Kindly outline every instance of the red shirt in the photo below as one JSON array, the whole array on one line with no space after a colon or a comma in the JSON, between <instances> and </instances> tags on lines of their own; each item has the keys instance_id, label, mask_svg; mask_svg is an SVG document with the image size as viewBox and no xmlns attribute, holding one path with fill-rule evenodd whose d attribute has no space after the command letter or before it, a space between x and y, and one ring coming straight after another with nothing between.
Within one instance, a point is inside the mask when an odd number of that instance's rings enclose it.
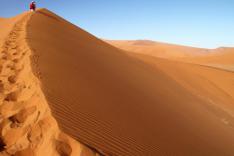
<instances>
[{"instance_id":1,"label":"red shirt","mask_svg":"<svg viewBox=\"0 0 234 156\"><path fill-rule=\"evenodd\" d=\"M36 7L35 3L31 3L30 5L30 9L31 9L35 10L36 8Z\"/></svg>"}]
</instances>

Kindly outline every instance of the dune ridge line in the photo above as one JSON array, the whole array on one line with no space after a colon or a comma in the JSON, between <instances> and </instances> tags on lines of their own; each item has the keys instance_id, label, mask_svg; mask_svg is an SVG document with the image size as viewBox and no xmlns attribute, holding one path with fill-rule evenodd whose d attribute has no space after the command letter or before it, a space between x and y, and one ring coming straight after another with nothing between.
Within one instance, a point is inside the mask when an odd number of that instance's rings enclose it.
<instances>
[{"instance_id":1,"label":"dune ridge line","mask_svg":"<svg viewBox=\"0 0 234 156\"><path fill-rule=\"evenodd\" d=\"M206 61L206 54L209 63L217 63L221 65L233 65L232 50L225 52L225 57L210 56L205 50L198 57L195 52L201 49L193 49L185 47L158 43L151 48L157 52L151 51L150 46L154 42L144 41L132 42L138 52L122 50L103 41L88 32L46 9L39 9L35 12L28 12L9 19L1 19L0 28L0 156L96 156L100 155L121 156L233 156L234 150L234 92L233 87L234 77L233 73L211 67L206 67L199 61ZM191 62L183 61L181 57L191 51ZM150 51L144 51L146 46ZM156 56L169 56L162 58ZM196 56L197 60L193 61Z\"/></svg>"},{"instance_id":2,"label":"dune ridge line","mask_svg":"<svg viewBox=\"0 0 234 156\"><path fill-rule=\"evenodd\" d=\"M102 150L106 155L135 156L141 155L194 156L204 155L221 156L232 156L233 152L234 138L232 126L233 118L222 110L229 110L228 114L233 114L233 89L231 85L234 79L233 74L231 73L195 65L182 63L159 58L153 58L137 57L131 53L119 49L112 46L56 14L46 9L36 12L30 21L28 29L29 43L33 49L36 56L41 85L44 94L55 118L62 131L83 143Z\"/></svg>"},{"instance_id":3,"label":"dune ridge line","mask_svg":"<svg viewBox=\"0 0 234 156\"><path fill-rule=\"evenodd\" d=\"M56 121L52 115L49 107L40 86L40 82L33 73L31 65L31 59L32 51L27 42L27 31L26 31L28 22L32 15L31 13L26 13L23 17L18 19L13 28L5 40L1 48L1 56L0 65L1 69L0 82L0 98L1 102L0 107L0 117L1 121L0 126L0 156L8 156L12 155L19 156L40 156L44 155L57 156L63 156L84 155L85 153L89 153L89 155L99 155L80 143L74 140L59 130L59 128Z\"/></svg>"}]
</instances>

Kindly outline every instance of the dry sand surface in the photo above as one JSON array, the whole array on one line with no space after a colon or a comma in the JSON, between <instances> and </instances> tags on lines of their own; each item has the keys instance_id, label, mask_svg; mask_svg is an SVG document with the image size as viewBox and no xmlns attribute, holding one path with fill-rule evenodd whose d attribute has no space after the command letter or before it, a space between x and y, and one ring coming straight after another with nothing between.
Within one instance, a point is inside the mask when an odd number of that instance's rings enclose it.
<instances>
[{"instance_id":1,"label":"dry sand surface","mask_svg":"<svg viewBox=\"0 0 234 156\"><path fill-rule=\"evenodd\" d=\"M224 69L225 70L234 72L234 48L218 48L211 51L213 52L203 56L201 57L197 57L189 58L186 60L193 63L204 64L202 65L212 66L220 69Z\"/></svg>"},{"instance_id":2,"label":"dry sand surface","mask_svg":"<svg viewBox=\"0 0 234 156\"><path fill-rule=\"evenodd\" d=\"M89 152L88 156L95 155L95 152L92 151L85 146L79 143L60 131L56 121L52 115L49 107L40 86L40 83L33 73L32 69L30 56L32 55L32 50L28 45L27 39L28 41L27 29L31 15L30 13L26 13L11 19L6 19L0 20L1 47L0 52L0 98L1 102L0 107L0 156L40 156L44 155L55 156L77 156Z\"/></svg>"},{"instance_id":3,"label":"dry sand surface","mask_svg":"<svg viewBox=\"0 0 234 156\"><path fill-rule=\"evenodd\" d=\"M190 63L204 65L226 70L230 71L234 71L234 48L220 47L222 48L212 49L197 48L191 47L175 45L145 40L132 40L127 41L123 40L104 40L108 43L116 47L128 52L133 52L138 54L142 54L155 57L166 58L172 60L178 60L184 62L188 62Z\"/></svg>"},{"instance_id":4,"label":"dry sand surface","mask_svg":"<svg viewBox=\"0 0 234 156\"><path fill-rule=\"evenodd\" d=\"M193 56L191 57L198 56L202 56L210 52L209 51L208 49L207 49L191 47L177 45L171 44L163 43L147 40L104 40L108 43L116 47L129 52L134 52L140 54L144 54L156 57L165 58L175 59L184 57L188 57Z\"/></svg>"},{"instance_id":5,"label":"dry sand surface","mask_svg":"<svg viewBox=\"0 0 234 156\"><path fill-rule=\"evenodd\" d=\"M6 29L1 51L1 103L0 107L1 119L1 126L0 155L32 156L53 155L68 156L72 155L91 156L96 155L131 156L233 156L234 150L234 93L233 86L234 76L232 72L194 64L157 58L147 54L126 52L104 42L45 9L41 9L34 13L28 13L18 16L16 20L3 19L7 23L0 26ZM169 47L175 51L175 56L168 51L167 55L172 57L182 56L176 48L189 49L189 48L174 45ZM201 50L202 56L205 51Z\"/></svg>"}]
</instances>

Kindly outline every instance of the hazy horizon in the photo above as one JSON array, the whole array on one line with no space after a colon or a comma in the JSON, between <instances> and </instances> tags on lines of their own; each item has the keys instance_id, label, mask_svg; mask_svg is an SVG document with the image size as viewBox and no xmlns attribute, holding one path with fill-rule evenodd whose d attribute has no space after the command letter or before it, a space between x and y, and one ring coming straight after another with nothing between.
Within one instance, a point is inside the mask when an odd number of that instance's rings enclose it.
<instances>
[{"instance_id":1,"label":"hazy horizon","mask_svg":"<svg viewBox=\"0 0 234 156\"><path fill-rule=\"evenodd\" d=\"M77 1L72 0L65 2L56 3L48 0L36 1L39 8L47 8L87 31L100 38L115 40L150 40L162 42L197 47L207 48L230 47L234 47L234 30L233 28L234 22L233 18L234 14L234 9L233 11L234 2L229 0L219 1L213 1L209 0L205 2L201 0L194 2L189 2L184 0L180 0L176 2L159 0L157 1L149 0L142 2L138 0L116 1L115 2L111 1L100 0L95 2L81 0ZM10 17L19 14L28 9L28 4L32 1L2 0L0 8L0 17Z\"/></svg>"}]
</instances>

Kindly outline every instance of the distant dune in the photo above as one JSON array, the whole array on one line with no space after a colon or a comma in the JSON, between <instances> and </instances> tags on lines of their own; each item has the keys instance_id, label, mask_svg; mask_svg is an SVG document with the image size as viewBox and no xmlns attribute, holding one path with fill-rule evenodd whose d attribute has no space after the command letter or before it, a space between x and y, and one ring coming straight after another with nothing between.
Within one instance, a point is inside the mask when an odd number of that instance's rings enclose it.
<instances>
[{"instance_id":1,"label":"distant dune","mask_svg":"<svg viewBox=\"0 0 234 156\"><path fill-rule=\"evenodd\" d=\"M179 58L193 56L198 56L203 55L209 53L209 51L210 50L206 49L191 47L183 46L171 44L163 43L147 40L127 40L129 41L121 40L105 40L106 42L112 44L110 45L116 46L116 47L126 51L138 53L143 54L141 53L157 57L174 59Z\"/></svg>"},{"instance_id":2,"label":"distant dune","mask_svg":"<svg viewBox=\"0 0 234 156\"><path fill-rule=\"evenodd\" d=\"M233 71L234 73L234 48L218 48L211 51L213 52L209 54L202 57L189 58L187 61L191 62L196 63L202 64L215 67L221 69L227 70L229 71Z\"/></svg>"},{"instance_id":3,"label":"distant dune","mask_svg":"<svg viewBox=\"0 0 234 156\"><path fill-rule=\"evenodd\" d=\"M62 156L96 156L100 155L117 156L232 156L234 152L234 91L233 87L234 77L233 72L205 66L193 61L202 55L209 55L206 49L193 48L167 44L161 44L150 41L130 41L126 45L129 49L123 48L119 49L101 40L45 9L41 9L34 13L26 13L17 17L15 21L7 18L4 25L0 20L0 27L7 31L0 30L3 34L1 54L1 98L2 104L0 105L1 123L0 155L33 156L49 155ZM191 60L187 62L179 60L188 56ZM156 54L150 47L157 48Z\"/></svg>"},{"instance_id":4,"label":"distant dune","mask_svg":"<svg viewBox=\"0 0 234 156\"><path fill-rule=\"evenodd\" d=\"M215 67L221 69L232 71L234 71L234 48L221 47L216 49L210 49L198 48L183 46L176 45L145 40L135 40L130 41L120 40L104 40L108 43L116 47L126 51L150 56L170 59L177 60L184 62L189 62L203 65Z\"/></svg>"}]
</instances>

